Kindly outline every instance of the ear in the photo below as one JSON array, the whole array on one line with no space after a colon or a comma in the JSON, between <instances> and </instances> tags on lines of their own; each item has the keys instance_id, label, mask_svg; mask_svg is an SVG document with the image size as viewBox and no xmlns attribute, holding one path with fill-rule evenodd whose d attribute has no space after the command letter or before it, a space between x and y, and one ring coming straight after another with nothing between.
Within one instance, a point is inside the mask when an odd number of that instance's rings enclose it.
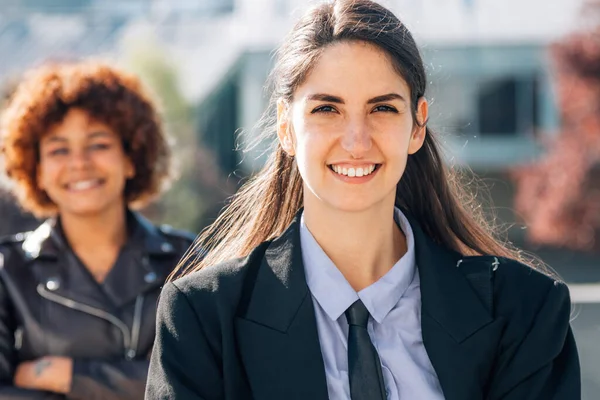
<instances>
[{"instance_id":1,"label":"ear","mask_svg":"<svg viewBox=\"0 0 600 400\"><path fill-rule=\"evenodd\" d=\"M36 181L35 183L37 187L43 191L46 191L45 186L42 179L41 169L38 160L38 164L36 167Z\"/></svg>"},{"instance_id":2,"label":"ear","mask_svg":"<svg viewBox=\"0 0 600 400\"><path fill-rule=\"evenodd\" d=\"M295 152L295 148L289 123L289 105L284 99L280 98L277 102L277 135L280 143L284 151L290 156L294 156Z\"/></svg>"},{"instance_id":3,"label":"ear","mask_svg":"<svg viewBox=\"0 0 600 400\"><path fill-rule=\"evenodd\" d=\"M128 157L126 159L125 173L125 177L128 179L131 179L135 177L135 172L136 174L135 167L135 166L132 160Z\"/></svg>"},{"instance_id":4,"label":"ear","mask_svg":"<svg viewBox=\"0 0 600 400\"><path fill-rule=\"evenodd\" d=\"M416 118L418 123L415 124L411 137L408 150L408 154L413 154L417 152L422 146L424 142L426 134L426 124L428 120L428 103L424 96L418 99Z\"/></svg>"}]
</instances>

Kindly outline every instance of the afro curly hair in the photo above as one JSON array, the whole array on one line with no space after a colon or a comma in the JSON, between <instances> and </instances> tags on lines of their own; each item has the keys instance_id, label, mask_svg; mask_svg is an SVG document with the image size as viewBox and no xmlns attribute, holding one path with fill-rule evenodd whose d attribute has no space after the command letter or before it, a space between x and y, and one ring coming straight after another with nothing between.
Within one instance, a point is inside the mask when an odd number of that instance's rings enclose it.
<instances>
[{"instance_id":1,"label":"afro curly hair","mask_svg":"<svg viewBox=\"0 0 600 400\"><path fill-rule=\"evenodd\" d=\"M56 124L61 122L70 109L77 108L87 112L91 118L108 126L121 137L125 152L135 166L136 175L127 181L124 190L124 198L129 207L135 208L143 206L160 193L171 177L171 156L167 138L154 103L138 78L104 63L92 61L48 64L28 71L12 93L0 120L0 150L11 191L17 198L22 208L39 217L53 216L58 212L56 205L37 184L37 175L39 164L39 146L41 138Z\"/></svg>"}]
</instances>

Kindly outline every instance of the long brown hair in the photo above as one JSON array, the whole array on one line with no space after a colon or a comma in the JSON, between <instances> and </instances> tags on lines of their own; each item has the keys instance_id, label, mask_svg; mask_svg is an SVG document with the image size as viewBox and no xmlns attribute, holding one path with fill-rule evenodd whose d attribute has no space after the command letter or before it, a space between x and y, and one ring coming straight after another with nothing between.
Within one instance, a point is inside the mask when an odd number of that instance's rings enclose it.
<instances>
[{"instance_id":1,"label":"long brown hair","mask_svg":"<svg viewBox=\"0 0 600 400\"><path fill-rule=\"evenodd\" d=\"M276 53L276 63L270 77L272 90L271 101L261 124L263 140L274 135L277 129L273 117L278 99L291 102L296 88L301 84L320 55L327 46L340 41L362 41L375 45L389 55L398 73L404 78L410 89L413 120L417 124L416 114L418 101L425 94L427 81L423 61L411 33L392 12L371 0L335 0L314 7L300 19ZM224 209L216 221L201 234L193 249L180 264L176 274L187 273L234 258L246 256L261 242L273 239L283 233L303 205L303 182L293 158L284 151L277 140L272 140L272 152L263 169L243 186ZM397 186L396 205L410 213L433 240L448 248L465 255L496 255L520 260L534 267L536 263L517 250L511 248L496 238L491 224L487 222L484 213L471 194L467 192L458 171L445 167L434 132L427 128L424 146L414 154L409 156L405 172ZM205 257L193 257L201 252Z\"/></svg>"}]
</instances>

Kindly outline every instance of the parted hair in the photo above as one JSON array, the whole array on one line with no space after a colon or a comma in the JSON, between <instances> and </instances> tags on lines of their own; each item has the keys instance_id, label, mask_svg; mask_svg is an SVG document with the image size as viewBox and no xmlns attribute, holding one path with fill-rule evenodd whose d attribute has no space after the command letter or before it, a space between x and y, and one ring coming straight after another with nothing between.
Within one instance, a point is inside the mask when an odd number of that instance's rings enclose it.
<instances>
[{"instance_id":1,"label":"parted hair","mask_svg":"<svg viewBox=\"0 0 600 400\"><path fill-rule=\"evenodd\" d=\"M416 116L418 100L426 94L427 82L426 71L418 48L409 30L390 10L371 0L332 0L315 5L301 17L276 52L275 64L270 77L271 101L263 119L262 139L272 138L273 148L264 168L241 188L214 223L201 234L196 244L196 250L181 261L176 277L233 258L244 257L262 242L271 240L282 234L303 205L303 182L294 158L286 153L275 138L276 124L273 118L279 100L292 101L296 90L305 80L323 52L331 45L342 42L356 41L371 44L388 55L395 70L406 82L410 89L410 100L413 123L419 125ZM421 149L408 157L406 169L396 188L396 205L412 216L432 240L463 255L494 255L517 259L535 268L546 269L541 263L498 239L495 228L465 184L460 171L446 166L434 131L427 126L425 140Z\"/></svg>"},{"instance_id":2,"label":"parted hair","mask_svg":"<svg viewBox=\"0 0 600 400\"><path fill-rule=\"evenodd\" d=\"M121 137L123 148L135 167L136 175L127 181L124 190L124 198L129 207L143 206L160 193L170 179L170 151L167 138L162 126L155 103L138 78L105 63L93 61L46 64L28 71L9 97L8 102L0 118L0 159L3 163L10 191L16 196L22 208L39 217L51 216L57 213L56 205L37 184L37 172L39 165L39 141L56 124L60 123L72 108L84 110L93 120L105 124Z\"/></svg>"}]
</instances>

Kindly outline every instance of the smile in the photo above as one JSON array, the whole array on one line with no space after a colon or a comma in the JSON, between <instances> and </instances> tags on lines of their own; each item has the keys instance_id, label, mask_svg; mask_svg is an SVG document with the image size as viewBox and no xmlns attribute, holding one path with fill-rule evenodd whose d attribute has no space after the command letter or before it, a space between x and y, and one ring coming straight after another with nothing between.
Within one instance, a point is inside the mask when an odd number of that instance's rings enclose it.
<instances>
[{"instance_id":1,"label":"smile","mask_svg":"<svg viewBox=\"0 0 600 400\"><path fill-rule=\"evenodd\" d=\"M361 177L369 175L375 171L379 166L381 164L367 164L360 166L353 166L330 164L329 168L337 174L340 175L350 177Z\"/></svg>"},{"instance_id":2,"label":"smile","mask_svg":"<svg viewBox=\"0 0 600 400\"><path fill-rule=\"evenodd\" d=\"M98 179L90 179L88 180L82 180L73 182L66 185L67 190L75 192L87 190L100 186L103 182L102 180Z\"/></svg>"}]
</instances>

